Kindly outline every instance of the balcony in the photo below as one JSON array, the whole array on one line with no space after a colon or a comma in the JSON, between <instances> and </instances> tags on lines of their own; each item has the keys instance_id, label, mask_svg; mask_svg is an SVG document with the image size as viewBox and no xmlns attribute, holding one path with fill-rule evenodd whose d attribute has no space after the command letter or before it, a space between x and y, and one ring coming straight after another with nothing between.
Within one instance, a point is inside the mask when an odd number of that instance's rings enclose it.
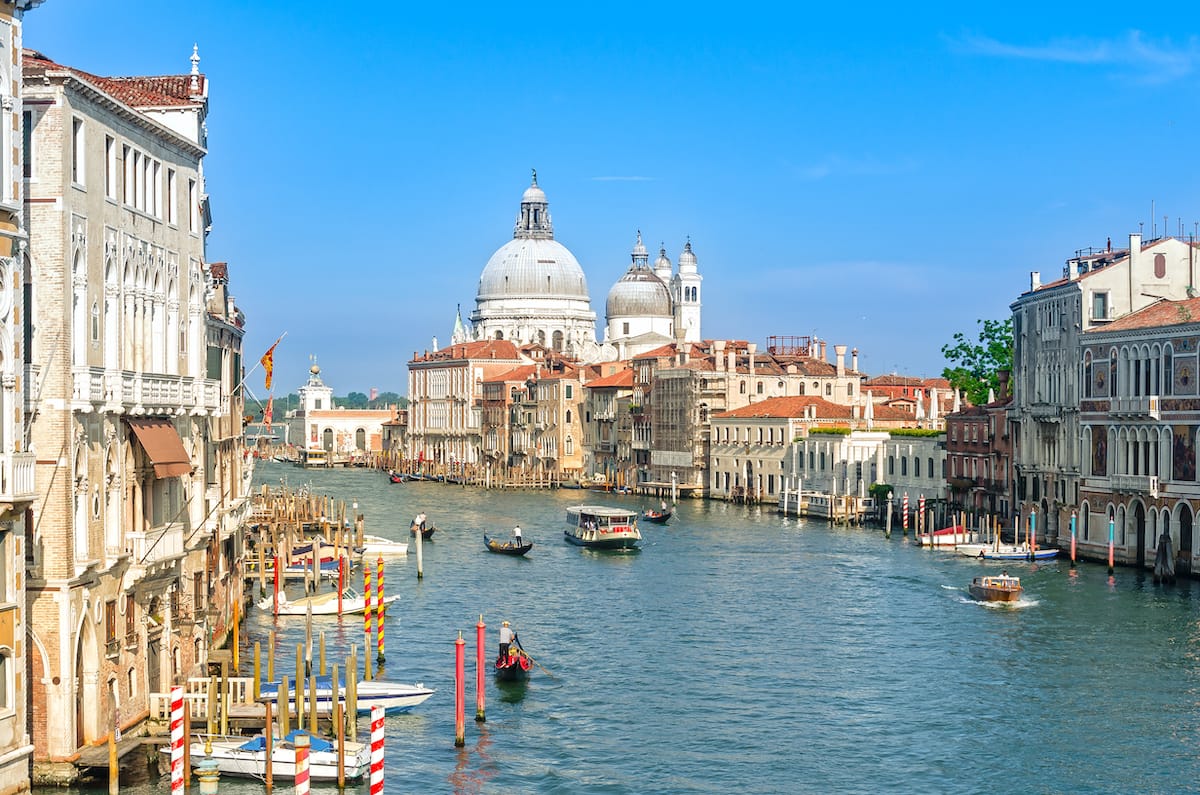
<instances>
[{"instance_id":1,"label":"balcony","mask_svg":"<svg viewBox=\"0 0 1200 795\"><path fill-rule=\"evenodd\" d=\"M1130 419L1139 419L1156 421L1160 419L1160 397L1156 395L1149 396L1117 397L1112 399L1110 403L1110 414Z\"/></svg>"},{"instance_id":2,"label":"balcony","mask_svg":"<svg viewBox=\"0 0 1200 795\"><path fill-rule=\"evenodd\" d=\"M128 409L138 407L155 411L166 411L171 413L214 414L228 413L228 401L223 399L220 381L188 376L108 370L96 367L74 367L72 373L72 399L77 405L88 404L95 409L118 406Z\"/></svg>"},{"instance_id":3,"label":"balcony","mask_svg":"<svg viewBox=\"0 0 1200 795\"><path fill-rule=\"evenodd\" d=\"M1137 475L1119 475L1115 474L1110 477L1112 492L1138 494L1153 498L1157 498L1159 494L1159 484L1157 476Z\"/></svg>"},{"instance_id":4,"label":"balcony","mask_svg":"<svg viewBox=\"0 0 1200 795\"><path fill-rule=\"evenodd\" d=\"M131 564L135 567L148 568L157 564L174 560L185 554L183 524L175 523L147 531L132 531L126 533L126 548L131 558Z\"/></svg>"},{"instance_id":5,"label":"balcony","mask_svg":"<svg viewBox=\"0 0 1200 795\"><path fill-rule=\"evenodd\" d=\"M613 441L597 441L594 449L598 452L613 452L615 446Z\"/></svg>"},{"instance_id":6,"label":"balcony","mask_svg":"<svg viewBox=\"0 0 1200 795\"><path fill-rule=\"evenodd\" d=\"M631 446L633 450L649 451L651 448L651 444L649 440L644 440L634 439Z\"/></svg>"},{"instance_id":7,"label":"balcony","mask_svg":"<svg viewBox=\"0 0 1200 795\"><path fill-rule=\"evenodd\" d=\"M1059 422L1061 418L1064 408L1058 404L1050 403L1034 403L1030 405L1029 411L1031 416L1034 420L1045 422Z\"/></svg>"},{"instance_id":8,"label":"balcony","mask_svg":"<svg viewBox=\"0 0 1200 795\"><path fill-rule=\"evenodd\" d=\"M23 452L19 453L0 454L0 503L15 504L32 501L35 497L34 477L36 457L35 453Z\"/></svg>"}]
</instances>

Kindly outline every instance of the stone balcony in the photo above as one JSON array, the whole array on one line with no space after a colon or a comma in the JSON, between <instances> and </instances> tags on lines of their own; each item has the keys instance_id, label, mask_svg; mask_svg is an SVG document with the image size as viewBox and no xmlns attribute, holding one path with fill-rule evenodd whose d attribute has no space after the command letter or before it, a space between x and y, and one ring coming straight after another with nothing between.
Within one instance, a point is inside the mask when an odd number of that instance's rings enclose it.
<instances>
[{"instance_id":1,"label":"stone balcony","mask_svg":"<svg viewBox=\"0 0 1200 795\"><path fill-rule=\"evenodd\" d=\"M1122 493L1138 494L1156 498L1159 493L1159 480L1157 476L1139 475L1129 475L1115 474L1110 476L1111 488L1113 492Z\"/></svg>"},{"instance_id":2,"label":"stone balcony","mask_svg":"<svg viewBox=\"0 0 1200 795\"><path fill-rule=\"evenodd\" d=\"M172 561L185 554L184 543L184 526L180 523L173 523L145 531L130 531L125 534L126 548L130 556L130 565L136 569L147 569L157 564Z\"/></svg>"},{"instance_id":3,"label":"stone balcony","mask_svg":"<svg viewBox=\"0 0 1200 795\"><path fill-rule=\"evenodd\" d=\"M222 397L220 381L189 376L109 370L97 367L75 367L72 371L72 399L77 409L88 410L119 411L123 413L160 413L206 415L217 415L229 413L228 401Z\"/></svg>"},{"instance_id":4,"label":"stone balcony","mask_svg":"<svg viewBox=\"0 0 1200 795\"><path fill-rule=\"evenodd\" d=\"M35 485L34 478L36 457L33 452L0 454L0 502L12 505L35 500Z\"/></svg>"},{"instance_id":5,"label":"stone balcony","mask_svg":"<svg viewBox=\"0 0 1200 795\"><path fill-rule=\"evenodd\" d=\"M1160 419L1160 397L1156 395L1148 396L1118 397L1111 399L1110 408L1110 414L1131 419L1146 419L1156 421Z\"/></svg>"}]
</instances>

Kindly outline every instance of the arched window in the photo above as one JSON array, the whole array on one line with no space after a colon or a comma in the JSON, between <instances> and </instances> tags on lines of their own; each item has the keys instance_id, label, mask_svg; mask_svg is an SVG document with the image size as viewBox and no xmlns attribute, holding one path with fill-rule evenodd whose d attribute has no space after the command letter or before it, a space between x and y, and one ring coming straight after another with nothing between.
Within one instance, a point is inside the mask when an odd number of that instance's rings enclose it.
<instances>
[{"instance_id":1,"label":"arched window","mask_svg":"<svg viewBox=\"0 0 1200 795\"><path fill-rule=\"evenodd\" d=\"M895 460L894 456L888 456L888 475L890 476L895 474Z\"/></svg>"},{"instance_id":2,"label":"arched window","mask_svg":"<svg viewBox=\"0 0 1200 795\"><path fill-rule=\"evenodd\" d=\"M572 413L570 409L567 409L565 413L565 420L566 424L570 424L572 420Z\"/></svg>"},{"instance_id":3,"label":"arched window","mask_svg":"<svg viewBox=\"0 0 1200 795\"><path fill-rule=\"evenodd\" d=\"M565 452L568 456L573 454L573 437L568 436L565 441Z\"/></svg>"},{"instance_id":4,"label":"arched window","mask_svg":"<svg viewBox=\"0 0 1200 795\"><path fill-rule=\"evenodd\" d=\"M918 456L914 456L913 461L913 473L914 477L921 477L921 469L920 460Z\"/></svg>"},{"instance_id":5,"label":"arched window","mask_svg":"<svg viewBox=\"0 0 1200 795\"><path fill-rule=\"evenodd\" d=\"M746 394L746 386L747 386L745 381L741 381L739 386L739 390L740 394Z\"/></svg>"},{"instance_id":6,"label":"arched window","mask_svg":"<svg viewBox=\"0 0 1200 795\"><path fill-rule=\"evenodd\" d=\"M364 428L358 428L355 433L355 446L357 450L366 451L366 436Z\"/></svg>"},{"instance_id":7,"label":"arched window","mask_svg":"<svg viewBox=\"0 0 1200 795\"><path fill-rule=\"evenodd\" d=\"M764 391L764 386L761 381L757 383L756 392L758 395L762 395Z\"/></svg>"},{"instance_id":8,"label":"arched window","mask_svg":"<svg viewBox=\"0 0 1200 795\"><path fill-rule=\"evenodd\" d=\"M934 476L934 461L933 457L929 457L927 461L927 471L929 472L929 476L932 477Z\"/></svg>"},{"instance_id":9,"label":"arched window","mask_svg":"<svg viewBox=\"0 0 1200 795\"><path fill-rule=\"evenodd\" d=\"M832 383L826 383L826 396L832 396L833 387Z\"/></svg>"}]
</instances>

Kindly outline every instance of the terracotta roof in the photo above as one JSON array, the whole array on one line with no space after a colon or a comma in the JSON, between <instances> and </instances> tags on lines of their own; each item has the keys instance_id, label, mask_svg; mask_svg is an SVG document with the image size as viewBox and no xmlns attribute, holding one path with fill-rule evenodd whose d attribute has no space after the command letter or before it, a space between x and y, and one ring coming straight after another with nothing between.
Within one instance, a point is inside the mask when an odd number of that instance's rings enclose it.
<instances>
[{"instance_id":1,"label":"terracotta roof","mask_svg":"<svg viewBox=\"0 0 1200 795\"><path fill-rule=\"evenodd\" d=\"M523 365L503 372L488 378L484 379L484 383L509 382L524 381L533 376L536 371L536 365Z\"/></svg>"},{"instance_id":2,"label":"terracotta roof","mask_svg":"<svg viewBox=\"0 0 1200 795\"><path fill-rule=\"evenodd\" d=\"M848 419L853 417L852 407L832 403L822 398L813 396L784 396L770 398L735 409L713 415L714 418L802 418L807 407L814 405L817 409L817 418L822 419L836 418Z\"/></svg>"},{"instance_id":3,"label":"terracotta roof","mask_svg":"<svg viewBox=\"0 0 1200 795\"><path fill-rule=\"evenodd\" d=\"M490 339L453 344L432 353L427 352L413 357L413 361L456 360L472 359L477 360L483 359L516 360L520 358L516 347L511 341Z\"/></svg>"},{"instance_id":4,"label":"terracotta roof","mask_svg":"<svg viewBox=\"0 0 1200 795\"><path fill-rule=\"evenodd\" d=\"M216 262L214 263L209 263L209 270L210 274L213 279L228 279L228 267L226 262Z\"/></svg>"},{"instance_id":5,"label":"terracotta roof","mask_svg":"<svg viewBox=\"0 0 1200 795\"><path fill-rule=\"evenodd\" d=\"M590 381L583 386L590 388L623 387L632 387L633 383L633 373L632 369L626 369L610 375Z\"/></svg>"},{"instance_id":6,"label":"terracotta roof","mask_svg":"<svg viewBox=\"0 0 1200 795\"><path fill-rule=\"evenodd\" d=\"M1143 309L1128 314L1102 327L1090 330L1085 334L1164 327L1200 322L1200 297L1182 300L1160 300Z\"/></svg>"},{"instance_id":7,"label":"terracotta roof","mask_svg":"<svg viewBox=\"0 0 1200 795\"><path fill-rule=\"evenodd\" d=\"M206 90L206 77L202 74L197 75L198 88L193 93L191 86L193 76L189 74L153 76L107 77L92 74L54 61L37 51L25 49L23 53L23 74L41 75L49 71L66 71L91 84L122 103L136 107L190 106L203 101Z\"/></svg>"}]
</instances>

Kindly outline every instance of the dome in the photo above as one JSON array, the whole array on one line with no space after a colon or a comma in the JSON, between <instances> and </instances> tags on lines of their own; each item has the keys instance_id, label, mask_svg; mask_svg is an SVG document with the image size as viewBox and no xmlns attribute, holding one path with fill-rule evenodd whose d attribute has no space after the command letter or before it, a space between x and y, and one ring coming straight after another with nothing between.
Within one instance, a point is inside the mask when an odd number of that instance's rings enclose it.
<instances>
[{"instance_id":1,"label":"dome","mask_svg":"<svg viewBox=\"0 0 1200 795\"><path fill-rule=\"evenodd\" d=\"M547 203L545 192L535 183L526 189L522 197L522 203Z\"/></svg>"},{"instance_id":2,"label":"dome","mask_svg":"<svg viewBox=\"0 0 1200 795\"><path fill-rule=\"evenodd\" d=\"M672 308L670 294L667 286L658 276L648 269L632 267L613 287L609 292L606 305L606 314L609 319L620 317L672 317Z\"/></svg>"},{"instance_id":3,"label":"dome","mask_svg":"<svg viewBox=\"0 0 1200 795\"><path fill-rule=\"evenodd\" d=\"M568 298L590 302L585 276L579 263L567 248L553 239L518 237L508 242L494 253L484 268L479 281L478 300L509 298Z\"/></svg>"},{"instance_id":4,"label":"dome","mask_svg":"<svg viewBox=\"0 0 1200 795\"><path fill-rule=\"evenodd\" d=\"M689 239L679 257L679 265L681 271L685 270L696 271L697 261L691 246Z\"/></svg>"}]
</instances>

